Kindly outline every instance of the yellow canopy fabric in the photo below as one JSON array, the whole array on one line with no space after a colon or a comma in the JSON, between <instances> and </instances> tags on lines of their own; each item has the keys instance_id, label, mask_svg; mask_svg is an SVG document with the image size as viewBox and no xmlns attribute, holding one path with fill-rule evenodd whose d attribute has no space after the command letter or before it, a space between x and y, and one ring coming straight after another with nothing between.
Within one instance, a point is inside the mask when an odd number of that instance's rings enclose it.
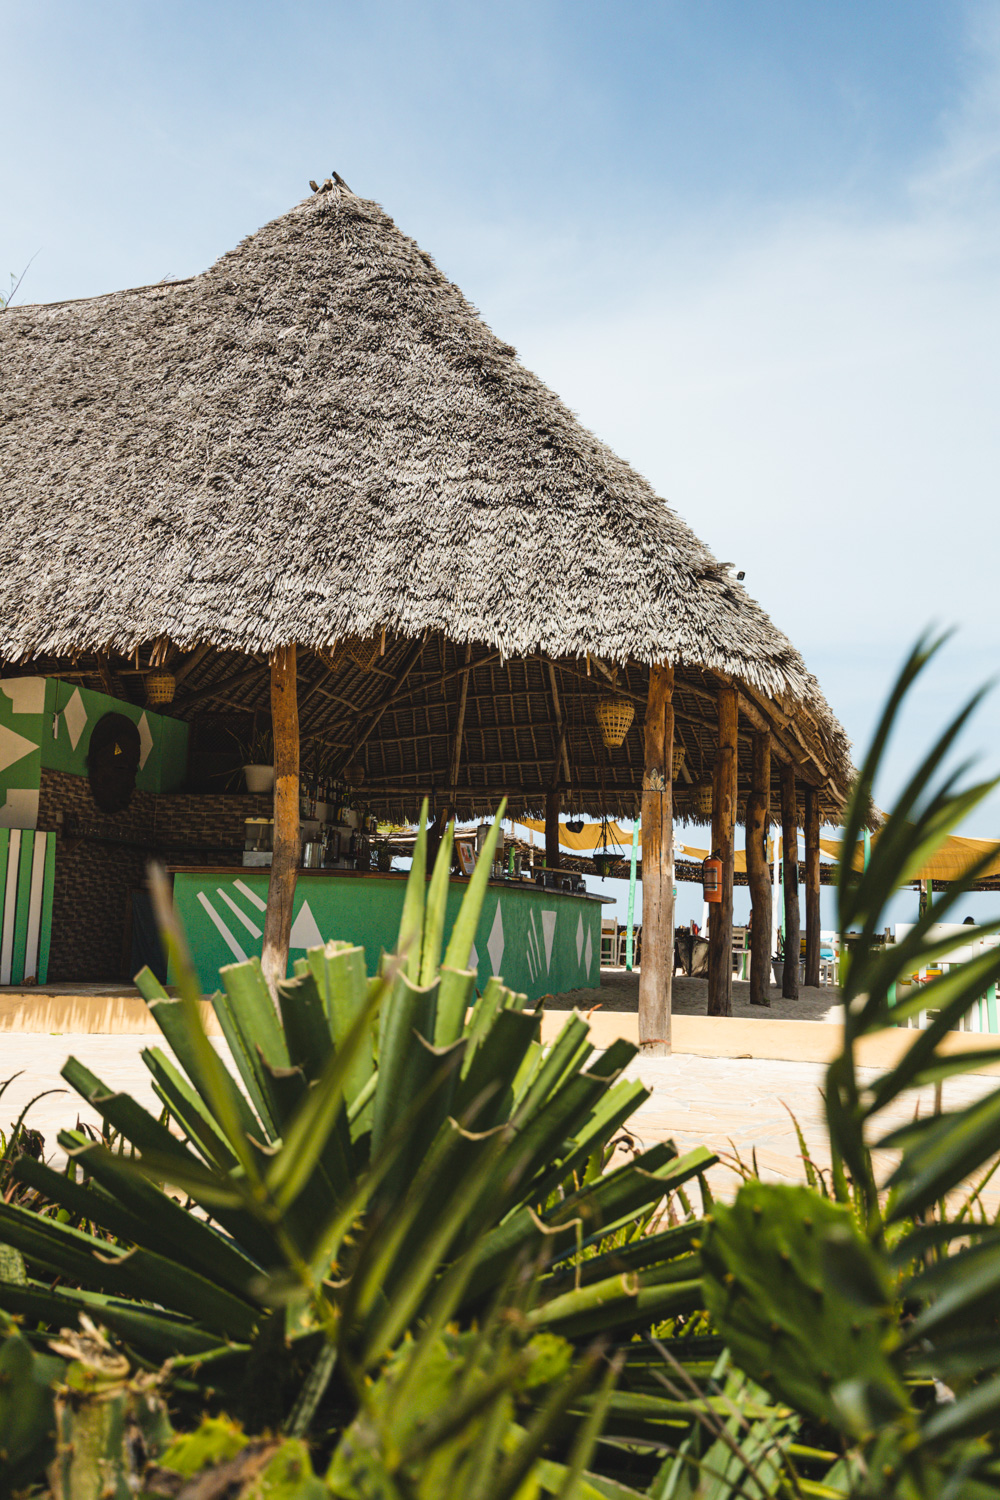
<instances>
[{"instance_id":1,"label":"yellow canopy fabric","mask_svg":"<svg viewBox=\"0 0 1000 1500\"><path fill-rule=\"evenodd\" d=\"M574 852L582 853L594 851L602 846L602 831L600 823L587 823L580 833L571 832L564 823L559 823L559 844ZM611 848L617 845L625 857L629 855L632 839L631 831L623 829L615 822L608 822L608 841ZM687 860L700 862L708 856L709 851L676 843L674 856ZM520 825L544 836L545 824L541 820L517 819ZM745 851L737 849L735 853L735 872L746 873ZM642 838L640 828L639 842L641 848Z\"/></svg>"},{"instance_id":2,"label":"yellow canopy fabric","mask_svg":"<svg viewBox=\"0 0 1000 1500\"><path fill-rule=\"evenodd\" d=\"M995 858L989 863L982 878L1000 877L1000 841L952 836L913 878L949 881L961 878L975 861L991 850L995 851ZM602 846L602 829L600 823L587 823L580 833L571 832L562 821L559 825L559 841L563 847L578 853L591 853ZM632 833L614 822L608 822L608 847L618 847L626 858L631 848ZM710 850L676 843L675 848L676 857L695 862L705 860ZM821 851L837 861L841 859L842 841L830 839L820 839ZM746 858L744 850L736 848L734 863L736 873L746 874ZM863 866L863 845L860 841L855 848L851 867L860 871ZM522 819L521 825L544 836L545 826L543 821ZM774 859L773 842L769 841L769 859ZM778 858L782 852L782 841L778 839ZM878 832L872 835L872 844L877 842ZM639 841L641 847L642 837L640 828Z\"/></svg>"},{"instance_id":3,"label":"yellow canopy fabric","mask_svg":"<svg viewBox=\"0 0 1000 1500\"><path fill-rule=\"evenodd\" d=\"M914 875L913 879L957 880L965 874L975 861L992 850L996 855L979 878L994 878L1000 874L1000 841L953 836L948 838L940 850ZM821 840L821 848L839 861L842 854L842 841ZM859 871L863 868L863 844L860 840L853 851L852 868ZM879 836L876 832L872 837L872 845L876 844Z\"/></svg>"},{"instance_id":4,"label":"yellow canopy fabric","mask_svg":"<svg viewBox=\"0 0 1000 1500\"><path fill-rule=\"evenodd\" d=\"M675 846L675 856L690 862L701 862L709 856L709 849L696 848L678 843ZM746 859L745 850L737 848L734 851L734 873L746 874Z\"/></svg>"},{"instance_id":5,"label":"yellow canopy fabric","mask_svg":"<svg viewBox=\"0 0 1000 1500\"><path fill-rule=\"evenodd\" d=\"M564 822L559 824L559 841L562 846L576 852L588 852L601 847L603 842L602 825L598 823L587 823L579 834L569 830ZM632 831L623 829L615 822L608 822L608 842L610 849L616 845L624 852L630 850L632 841ZM544 836L545 825L542 821L526 819L517 819L520 825Z\"/></svg>"}]
</instances>

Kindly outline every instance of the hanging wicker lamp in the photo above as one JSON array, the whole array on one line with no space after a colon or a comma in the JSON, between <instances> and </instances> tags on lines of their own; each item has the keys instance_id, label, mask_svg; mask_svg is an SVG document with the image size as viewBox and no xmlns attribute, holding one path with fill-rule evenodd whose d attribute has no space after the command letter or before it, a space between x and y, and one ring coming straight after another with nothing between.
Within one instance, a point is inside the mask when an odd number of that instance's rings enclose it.
<instances>
[{"instance_id":1,"label":"hanging wicker lamp","mask_svg":"<svg viewBox=\"0 0 1000 1500\"><path fill-rule=\"evenodd\" d=\"M605 745L610 749L620 748L635 717L634 705L628 700L613 695L600 698L595 705L594 712Z\"/></svg>"},{"instance_id":2,"label":"hanging wicker lamp","mask_svg":"<svg viewBox=\"0 0 1000 1500\"><path fill-rule=\"evenodd\" d=\"M350 636L345 638L340 644L346 653L362 671L368 671L372 668L381 653L382 643L382 638L376 635L368 637Z\"/></svg>"},{"instance_id":3,"label":"hanging wicker lamp","mask_svg":"<svg viewBox=\"0 0 1000 1500\"><path fill-rule=\"evenodd\" d=\"M694 786L691 790L696 815L704 817L711 817L713 809L713 789L711 781Z\"/></svg>"},{"instance_id":4,"label":"hanging wicker lamp","mask_svg":"<svg viewBox=\"0 0 1000 1500\"><path fill-rule=\"evenodd\" d=\"M365 776L365 768L361 761L355 761L348 765L344 773L344 779L349 786L355 789L360 787L363 783Z\"/></svg>"},{"instance_id":5,"label":"hanging wicker lamp","mask_svg":"<svg viewBox=\"0 0 1000 1500\"><path fill-rule=\"evenodd\" d=\"M173 702L176 686L176 680L173 673L163 670L158 670L147 673L144 680L145 692L147 704L151 707L163 706Z\"/></svg>"}]
</instances>

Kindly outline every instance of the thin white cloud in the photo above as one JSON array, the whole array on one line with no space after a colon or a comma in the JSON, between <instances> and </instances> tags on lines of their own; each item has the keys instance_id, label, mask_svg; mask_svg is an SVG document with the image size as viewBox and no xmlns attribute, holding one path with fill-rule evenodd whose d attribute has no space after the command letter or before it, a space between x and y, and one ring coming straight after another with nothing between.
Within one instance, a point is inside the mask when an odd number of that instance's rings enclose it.
<instances>
[{"instance_id":1,"label":"thin white cloud","mask_svg":"<svg viewBox=\"0 0 1000 1500\"><path fill-rule=\"evenodd\" d=\"M770 222L712 245L666 234L655 264L631 264L627 295L598 295L610 270L598 270L596 294L568 311L558 286L553 289L554 316L539 317L537 295L521 332L505 323L526 358L616 450L633 461L720 554L746 568L751 589L804 648L826 643L834 598L847 608L836 629L843 644L906 640L932 614L979 631L994 629L1000 463L1000 190L988 168L1000 149L1000 49L991 48L969 86L969 104L945 123L936 155L883 210L838 203L790 205Z\"/></svg>"},{"instance_id":2,"label":"thin white cloud","mask_svg":"<svg viewBox=\"0 0 1000 1500\"><path fill-rule=\"evenodd\" d=\"M635 464L723 558L747 570L747 585L815 665L835 706L858 741L864 739L904 648L931 619L960 626L960 635L925 685L897 745L883 792L890 797L917 753L965 694L995 667L1000 567L1000 6L974 11L966 86L956 106L941 121L937 149L886 190L884 203L837 201L788 203L767 222L733 224L720 209L715 223L665 230L655 256L623 255L613 227L588 262L563 239L549 267L539 252L530 267L532 288L519 310L513 257L484 309L533 366L604 439ZM994 701L972 737L996 763L1000 717ZM1000 797L994 797L967 832L1000 834Z\"/></svg>"}]
</instances>

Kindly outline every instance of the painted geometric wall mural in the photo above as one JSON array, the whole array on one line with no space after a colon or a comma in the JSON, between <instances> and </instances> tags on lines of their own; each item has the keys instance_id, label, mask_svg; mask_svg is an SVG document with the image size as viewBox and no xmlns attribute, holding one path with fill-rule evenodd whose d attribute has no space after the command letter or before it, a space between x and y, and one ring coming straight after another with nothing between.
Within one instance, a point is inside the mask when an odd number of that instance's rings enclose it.
<instances>
[{"instance_id":1,"label":"painted geometric wall mural","mask_svg":"<svg viewBox=\"0 0 1000 1500\"><path fill-rule=\"evenodd\" d=\"M543 909L541 913L541 919L544 937L546 972L550 971L553 943L558 912L554 910Z\"/></svg>"},{"instance_id":2,"label":"painted geometric wall mural","mask_svg":"<svg viewBox=\"0 0 1000 1500\"><path fill-rule=\"evenodd\" d=\"M470 959L481 989L492 974L533 1000L594 983L593 970L599 950L600 903L580 903L579 899L528 885L501 893L495 888L488 888ZM218 967L261 953L268 872L249 869L233 880L194 870L175 874L174 897L206 994L216 986ZM290 964L308 948L330 939L347 940L365 948L368 971L373 974L382 952L394 949L399 927L406 881L373 878L360 885L356 878L301 874L293 903ZM450 888L445 925L445 944L458 912L464 888L456 884Z\"/></svg>"},{"instance_id":3,"label":"painted geometric wall mural","mask_svg":"<svg viewBox=\"0 0 1000 1500\"><path fill-rule=\"evenodd\" d=\"M54 678L29 677L0 680L0 827L36 828L42 770L49 769L87 776L87 756L92 728L109 710L123 715L137 725L141 745L136 787L153 792L176 790L186 775L188 724Z\"/></svg>"},{"instance_id":4,"label":"painted geometric wall mural","mask_svg":"<svg viewBox=\"0 0 1000 1500\"><path fill-rule=\"evenodd\" d=\"M26 980L44 984L47 978L54 877L55 834L0 827L0 984L21 984Z\"/></svg>"},{"instance_id":5,"label":"painted geometric wall mural","mask_svg":"<svg viewBox=\"0 0 1000 1500\"><path fill-rule=\"evenodd\" d=\"M496 913L487 943L487 947L494 975L500 975L505 943L501 906L498 902L496 909Z\"/></svg>"},{"instance_id":6,"label":"painted geometric wall mural","mask_svg":"<svg viewBox=\"0 0 1000 1500\"><path fill-rule=\"evenodd\" d=\"M0 680L0 827L33 828L37 823L41 762L41 738L44 715L46 681L41 678Z\"/></svg>"},{"instance_id":7,"label":"painted geometric wall mural","mask_svg":"<svg viewBox=\"0 0 1000 1500\"><path fill-rule=\"evenodd\" d=\"M79 686L72 693L66 706L61 712L61 719L72 750L76 750L87 721L87 713ZM56 714L54 718L54 738L58 739L60 715Z\"/></svg>"}]
</instances>

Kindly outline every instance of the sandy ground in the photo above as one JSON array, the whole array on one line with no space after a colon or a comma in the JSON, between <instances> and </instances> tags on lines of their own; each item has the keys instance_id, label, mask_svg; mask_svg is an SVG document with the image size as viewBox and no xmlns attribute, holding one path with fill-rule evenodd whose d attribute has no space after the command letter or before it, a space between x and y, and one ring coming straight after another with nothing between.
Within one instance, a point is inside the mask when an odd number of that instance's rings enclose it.
<instances>
[{"instance_id":1,"label":"sandy ground","mask_svg":"<svg viewBox=\"0 0 1000 1500\"><path fill-rule=\"evenodd\" d=\"M831 985L814 988L801 987L798 1001L783 1000L779 986L771 986L769 990L770 1005L765 1007L749 1004L750 982L733 980L733 1015L748 1019L807 1020L839 1023L840 991ZM597 1006L609 1012L638 1012L639 972L608 968L602 970L600 987L569 991L555 996L547 1004L548 1009L578 1009L585 1011ZM707 1014L707 979L675 976L673 982L673 1011L678 1014Z\"/></svg>"},{"instance_id":2,"label":"sandy ground","mask_svg":"<svg viewBox=\"0 0 1000 1500\"><path fill-rule=\"evenodd\" d=\"M682 1152L702 1144L720 1154L720 1163L709 1176L714 1190L732 1194L738 1183L737 1157L750 1166L755 1158L761 1175L776 1180L802 1180L803 1166L791 1115L802 1128L809 1154L819 1166L829 1166L821 1093L825 1070L822 1064L747 1058L724 1059L677 1054L671 1057L637 1060L628 1070L652 1091L627 1127L642 1145L671 1138ZM65 1084L58 1074L67 1055L77 1056L112 1090L125 1090L158 1114L159 1107L140 1053L154 1038L138 1036L5 1034L0 1039L0 1080L21 1071L0 1100L0 1124L5 1130L34 1095L57 1088L33 1105L27 1120L45 1136L47 1151L58 1160L57 1132L78 1118L96 1123L97 1117ZM962 1107L996 1087L996 1079L974 1074L947 1082L944 1089L944 1108ZM903 1105L883 1116L885 1128L911 1119L916 1102L912 1094ZM995 1213L1000 1205L1000 1186L986 1198ZM919 1100L922 1113L934 1108L930 1090ZM862 1070L865 1077L875 1077L874 1070ZM891 1163L882 1159L883 1174ZM216 1046L226 1055L222 1040Z\"/></svg>"}]
</instances>

